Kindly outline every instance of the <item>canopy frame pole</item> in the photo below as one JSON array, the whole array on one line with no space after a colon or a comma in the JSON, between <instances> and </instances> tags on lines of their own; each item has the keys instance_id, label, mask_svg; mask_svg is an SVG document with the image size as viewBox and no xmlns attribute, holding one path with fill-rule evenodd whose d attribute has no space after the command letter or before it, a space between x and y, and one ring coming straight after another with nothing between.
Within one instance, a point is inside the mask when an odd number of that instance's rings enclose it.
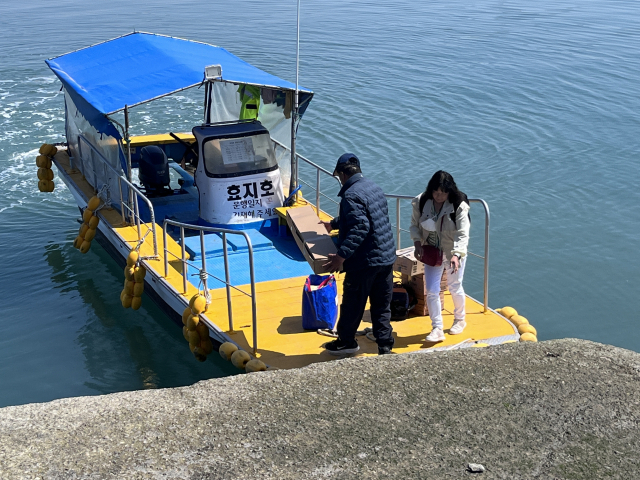
<instances>
[{"instance_id":1,"label":"canopy frame pole","mask_svg":"<svg viewBox=\"0 0 640 480\"><path fill-rule=\"evenodd\" d=\"M296 137L297 135L296 128L298 116L299 102L299 57L300 35L300 0L297 0L297 29L296 52L296 86L294 94L294 102L292 115L291 132L291 174L289 194L290 196L294 192L298 185L298 165L296 151Z\"/></svg>"},{"instance_id":2,"label":"canopy frame pole","mask_svg":"<svg viewBox=\"0 0 640 480\"><path fill-rule=\"evenodd\" d=\"M203 123L207 124L207 117L208 113L207 109L208 99L208 89L209 87L208 82L205 85L204 95L203 108Z\"/></svg>"},{"instance_id":3,"label":"canopy frame pole","mask_svg":"<svg viewBox=\"0 0 640 480\"><path fill-rule=\"evenodd\" d=\"M125 122L124 133L124 137L126 145L127 155L127 179L130 183L132 180L132 171L131 148L131 142L129 132L129 112L128 105L125 105L124 110L124 118ZM128 196L129 206L134 205L134 193L128 188ZM134 224L136 221L132 212L131 224ZM140 232L138 232L139 236L140 238Z\"/></svg>"}]
</instances>

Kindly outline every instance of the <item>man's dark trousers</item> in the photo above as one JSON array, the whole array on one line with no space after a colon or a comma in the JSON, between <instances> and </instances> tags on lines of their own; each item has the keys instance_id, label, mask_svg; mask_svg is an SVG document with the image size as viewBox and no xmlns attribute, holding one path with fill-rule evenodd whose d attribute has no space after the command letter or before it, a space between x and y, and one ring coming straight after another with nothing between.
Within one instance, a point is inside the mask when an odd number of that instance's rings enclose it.
<instances>
[{"instance_id":1,"label":"man's dark trousers","mask_svg":"<svg viewBox=\"0 0 640 480\"><path fill-rule=\"evenodd\" d=\"M349 343L355 340L355 335L365 310L367 298L370 302L370 311L373 328L373 332L379 346L393 346L394 340L391 334L392 330L390 323L391 312L390 308L393 286L393 265L386 265L365 268L346 272L343 284L343 294L337 330L339 339L343 342Z\"/></svg>"}]
</instances>

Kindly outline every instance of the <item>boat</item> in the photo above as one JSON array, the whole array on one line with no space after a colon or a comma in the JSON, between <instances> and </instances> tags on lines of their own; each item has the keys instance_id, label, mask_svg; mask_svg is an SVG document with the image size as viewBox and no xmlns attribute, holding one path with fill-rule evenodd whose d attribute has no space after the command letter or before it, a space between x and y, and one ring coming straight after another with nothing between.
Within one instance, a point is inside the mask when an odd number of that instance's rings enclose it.
<instances>
[{"instance_id":1,"label":"boat","mask_svg":"<svg viewBox=\"0 0 640 480\"><path fill-rule=\"evenodd\" d=\"M301 327L301 296L306 277L314 272L300 245L291 234L288 211L298 208L312 208L319 219L328 220L332 215L320 207L325 187L340 185L332 173L296 152L296 128L314 96L312 91L258 69L218 46L145 32L135 32L50 59L45 62L60 80L64 94L66 143L42 146L37 160L40 191L47 192L56 187L52 167L75 199L83 219L74 245L84 254L97 241L124 269L124 286L121 299L124 308L139 309L145 296L158 303L183 330L188 347L201 362L215 350L245 371L300 367L334 358L322 346L330 339ZM434 345L423 343L431 322L421 314L394 323L396 353L427 352L501 344L536 337L520 324L529 323L512 309L494 310L488 307L489 207L481 198L470 201L484 213L484 300L467 299L467 329L461 334ZM188 132L159 131L150 135L131 135L130 109L195 87L203 93L203 121ZM411 270L412 260L402 247L401 209L414 195L387 194L396 218L395 226L399 253ZM377 355L377 344L361 335L359 355ZM445 330L453 323L451 297L445 293L444 316ZM304 191L300 188L302 168L311 180ZM398 279L406 281L413 272L398 272ZM339 292L344 275L335 275ZM362 321L368 322L368 309Z\"/></svg>"}]
</instances>

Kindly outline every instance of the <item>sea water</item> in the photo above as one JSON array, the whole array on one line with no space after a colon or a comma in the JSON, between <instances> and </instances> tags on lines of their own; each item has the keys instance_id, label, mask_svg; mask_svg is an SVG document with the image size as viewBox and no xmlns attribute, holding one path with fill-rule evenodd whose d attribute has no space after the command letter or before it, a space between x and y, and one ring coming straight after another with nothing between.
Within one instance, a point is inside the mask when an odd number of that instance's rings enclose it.
<instances>
[{"instance_id":1,"label":"sea water","mask_svg":"<svg viewBox=\"0 0 640 480\"><path fill-rule=\"evenodd\" d=\"M489 306L513 306L536 326L540 340L575 336L640 351L639 299L640 169L640 4L632 0L476 1L301 1L300 83L316 93L298 132L299 152L329 170L346 150L360 156L364 173L390 193L418 195L436 169L448 170L469 197L486 199L491 211ZM134 31L148 31L217 44L270 73L295 82L295 0L202 2L198 1L36 1L0 4L0 239L2 262L0 280L0 406L136 389L180 386L237 372L213 354L204 364L194 361L177 326L147 297L139 311L123 310L118 299L122 286L122 270L97 244L84 256L71 246L78 228L78 210L70 194L58 180L54 194L38 193L35 160L40 143L64 141L64 106L59 82L44 63L44 59ZM201 91L195 90L132 110L135 133L187 131L201 119ZM482 299L482 260L474 257L468 262L465 286L469 294ZM483 212L473 205L471 251L483 254ZM401 206L402 228L407 229L410 211L406 203ZM316 176L303 165L301 177L314 185ZM323 198L323 207L330 211L335 206Z\"/></svg>"}]
</instances>

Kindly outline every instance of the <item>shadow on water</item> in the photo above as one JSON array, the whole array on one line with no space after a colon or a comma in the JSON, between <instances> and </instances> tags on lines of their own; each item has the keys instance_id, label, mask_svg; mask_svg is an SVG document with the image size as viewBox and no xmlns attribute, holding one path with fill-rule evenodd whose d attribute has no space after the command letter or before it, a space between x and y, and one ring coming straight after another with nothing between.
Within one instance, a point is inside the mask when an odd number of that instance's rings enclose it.
<instances>
[{"instance_id":1,"label":"shadow on water","mask_svg":"<svg viewBox=\"0 0 640 480\"><path fill-rule=\"evenodd\" d=\"M88 255L83 255L73 248L71 242L62 244L50 244L46 246L44 256L51 269L51 278L57 290L62 294L79 296L83 305L90 307L73 313L73 317L82 316L85 320L78 323L76 343L80 346L89 378L83 384L95 393L110 393L115 391L179 386L191 384L200 380L238 373L214 353L203 365L194 359L177 325L152 301L144 295L142 307L138 311L126 310L121 306L119 297L122 287L121 268L95 241Z\"/></svg>"}]
</instances>

